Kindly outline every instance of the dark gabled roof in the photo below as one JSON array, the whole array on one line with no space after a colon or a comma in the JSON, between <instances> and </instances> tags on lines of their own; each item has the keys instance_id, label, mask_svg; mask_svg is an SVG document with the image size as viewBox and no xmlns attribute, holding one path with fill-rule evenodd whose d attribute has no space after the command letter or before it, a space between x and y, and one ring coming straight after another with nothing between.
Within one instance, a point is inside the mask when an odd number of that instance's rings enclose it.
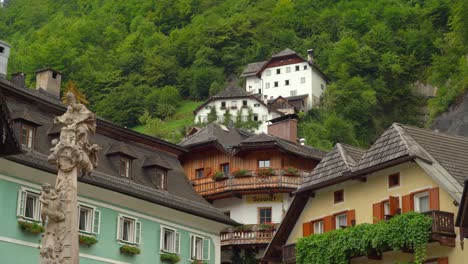
<instances>
[{"instance_id":1,"label":"dark gabled roof","mask_svg":"<svg viewBox=\"0 0 468 264\"><path fill-rule=\"evenodd\" d=\"M159 139L132 131L98 118L97 123L97 132L90 140L100 146L105 150L98 152L99 164L90 177L80 177L79 181L84 182L146 200L184 212L234 226L234 221L212 206L195 191L186 177L177 156L188 151L185 148ZM47 159L51 146L49 132L55 130L53 122L54 117L63 114L67 108L59 101L47 96L40 92L19 87L5 80L0 79L0 92L3 92L8 109L10 113L27 108L42 125L36 128L35 148L19 155L7 157L7 159L38 169L56 174L56 167L48 164ZM161 167L167 166L158 161L152 159L157 156L168 163L169 168L167 180L167 190L159 190L151 181L152 170L143 165L157 164ZM131 179L125 179L119 176L118 163L112 155L106 157L106 152L115 153L114 147L119 151L134 156L131 168ZM19 130L14 130L15 135L19 135ZM1 104L2 110L5 104Z\"/></svg>"},{"instance_id":2,"label":"dark gabled roof","mask_svg":"<svg viewBox=\"0 0 468 264\"><path fill-rule=\"evenodd\" d=\"M210 123L199 131L183 140L179 145L189 148L209 143L214 143L218 144L226 151L230 151L233 147L237 145L243 140L248 137L252 135L252 133L245 131L233 128L228 128L222 125L214 123Z\"/></svg>"},{"instance_id":3,"label":"dark gabled roof","mask_svg":"<svg viewBox=\"0 0 468 264\"><path fill-rule=\"evenodd\" d=\"M273 145L278 147L284 151L300 156L313 159L320 160L325 156L325 152L312 147L291 142L284 139L263 133L262 133L248 138L242 141L236 148L240 150L245 148L262 146Z\"/></svg>"},{"instance_id":4,"label":"dark gabled roof","mask_svg":"<svg viewBox=\"0 0 468 264\"><path fill-rule=\"evenodd\" d=\"M15 111L11 114L11 119L14 120L20 119L36 125L39 126L43 125L42 124L31 110L27 109L23 109Z\"/></svg>"},{"instance_id":5,"label":"dark gabled roof","mask_svg":"<svg viewBox=\"0 0 468 264\"><path fill-rule=\"evenodd\" d=\"M302 100L308 97L308 94L303 94L305 95L299 95L286 97L278 96L277 98L273 99L269 99L268 102L269 105L273 103L279 99L282 98L287 101L289 102L291 101Z\"/></svg>"},{"instance_id":6,"label":"dark gabled roof","mask_svg":"<svg viewBox=\"0 0 468 264\"><path fill-rule=\"evenodd\" d=\"M9 111L3 95L0 89L0 157L4 156L17 154L21 152L21 147L18 141L14 132L13 125L11 121L10 113Z\"/></svg>"},{"instance_id":7,"label":"dark gabled roof","mask_svg":"<svg viewBox=\"0 0 468 264\"><path fill-rule=\"evenodd\" d=\"M147 167L152 167L154 166L164 168L169 170L173 169L172 168L168 163L162 156L155 154L154 154L150 157L145 157L142 167L146 168Z\"/></svg>"},{"instance_id":8,"label":"dark gabled roof","mask_svg":"<svg viewBox=\"0 0 468 264\"><path fill-rule=\"evenodd\" d=\"M444 133L414 127L405 125L398 125L403 128L406 133L434 159L443 167L463 186L465 180L468 179L468 138L464 137L451 135Z\"/></svg>"},{"instance_id":9,"label":"dark gabled roof","mask_svg":"<svg viewBox=\"0 0 468 264\"><path fill-rule=\"evenodd\" d=\"M240 77L244 77L251 76L255 75L264 65L267 61L263 61L259 62L249 63L244 69Z\"/></svg>"},{"instance_id":10,"label":"dark gabled roof","mask_svg":"<svg viewBox=\"0 0 468 264\"><path fill-rule=\"evenodd\" d=\"M329 182L337 179L350 172L354 171L358 162L360 157L364 154L365 150L348 145L337 143L326 155L305 180L296 192L299 193L312 189L322 183Z\"/></svg>"},{"instance_id":11,"label":"dark gabled roof","mask_svg":"<svg viewBox=\"0 0 468 264\"><path fill-rule=\"evenodd\" d=\"M297 52L294 51L288 48L285 49L271 56L272 58L276 58L286 56L293 55L297 55Z\"/></svg>"},{"instance_id":12,"label":"dark gabled roof","mask_svg":"<svg viewBox=\"0 0 468 264\"><path fill-rule=\"evenodd\" d=\"M121 143L115 144L110 144L105 151L106 155L111 155L122 154L129 157L134 159L137 158L137 155L130 149L128 145L122 142Z\"/></svg>"},{"instance_id":13,"label":"dark gabled roof","mask_svg":"<svg viewBox=\"0 0 468 264\"><path fill-rule=\"evenodd\" d=\"M233 98L250 97L251 95L244 89L240 87L233 84L229 84L225 89L212 96L214 98Z\"/></svg>"}]
</instances>

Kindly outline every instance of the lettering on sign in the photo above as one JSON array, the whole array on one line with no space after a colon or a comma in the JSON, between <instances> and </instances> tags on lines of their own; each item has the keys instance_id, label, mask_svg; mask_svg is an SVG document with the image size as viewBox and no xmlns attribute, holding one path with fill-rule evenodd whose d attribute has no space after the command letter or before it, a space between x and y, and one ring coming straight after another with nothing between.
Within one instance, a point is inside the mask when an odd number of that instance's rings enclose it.
<instances>
[{"instance_id":1,"label":"lettering on sign","mask_svg":"<svg viewBox=\"0 0 468 264\"><path fill-rule=\"evenodd\" d=\"M246 199L247 203L281 203L283 202L283 198L282 195L272 195L274 196L266 195L254 195L252 196L247 196Z\"/></svg>"}]
</instances>

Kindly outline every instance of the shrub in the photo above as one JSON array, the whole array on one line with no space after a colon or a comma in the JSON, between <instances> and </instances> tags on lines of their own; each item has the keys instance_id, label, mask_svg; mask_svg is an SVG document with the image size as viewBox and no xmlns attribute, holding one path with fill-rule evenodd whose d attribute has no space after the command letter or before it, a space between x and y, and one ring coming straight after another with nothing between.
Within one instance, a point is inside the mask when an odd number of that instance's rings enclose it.
<instances>
[{"instance_id":1,"label":"shrub","mask_svg":"<svg viewBox=\"0 0 468 264\"><path fill-rule=\"evenodd\" d=\"M257 226L258 230L271 230L275 229L276 225L274 224L260 224Z\"/></svg>"},{"instance_id":2,"label":"shrub","mask_svg":"<svg viewBox=\"0 0 468 264\"><path fill-rule=\"evenodd\" d=\"M170 253L162 253L160 256L161 261L165 263L174 264L179 262L180 260L180 259L179 255Z\"/></svg>"},{"instance_id":3,"label":"shrub","mask_svg":"<svg viewBox=\"0 0 468 264\"><path fill-rule=\"evenodd\" d=\"M120 248L120 252L123 253L134 255L136 254L140 254L141 252L141 251L138 247L129 245L122 245Z\"/></svg>"},{"instance_id":4,"label":"shrub","mask_svg":"<svg viewBox=\"0 0 468 264\"><path fill-rule=\"evenodd\" d=\"M97 239L91 236L83 235L79 235L79 243L85 245L89 246L88 247L97 243L98 241Z\"/></svg>"},{"instance_id":5,"label":"shrub","mask_svg":"<svg viewBox=\"0 0 468 264\"><path fill-rule=\"evenodd\" d=\"M286 174L289 175L298 176L299 172L299 170L298 169L293 167L290 167L286 169Z\"/></svg>"},{"instance_id":6,"label":"shrub","mask_svg":"<svg viewBox=\"0 0 468 264\"><path fill-rule=\"evenodd\" d=\"M43 233L45 230L43 226L39 224L34 222L22 221L18 221L19 226L20 224L21 229L25 231L30 233L35 234Z\"/></svg>"}]
</instances>

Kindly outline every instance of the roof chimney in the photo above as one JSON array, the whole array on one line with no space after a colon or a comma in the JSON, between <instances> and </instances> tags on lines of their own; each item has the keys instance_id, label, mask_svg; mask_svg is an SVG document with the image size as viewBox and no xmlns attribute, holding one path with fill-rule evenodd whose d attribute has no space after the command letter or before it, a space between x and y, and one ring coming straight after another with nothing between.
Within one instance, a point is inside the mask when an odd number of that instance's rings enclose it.
<instances>
[{"instance_id":1,"label":"roof chimney","mask_svg":"<svg viewBox=\"0 0 468 264\"><path fill-rule=\"evenodd\" d=\"M297 119L296 121L297 116L295 115L286 115L271 120L269 121L273 123L269 125L268 126L268 134L287 140L294 143L297 143Z\"/></svg>"},{"instance_id":2,"label":"roof chimney","mask_svg":"<svg viewBox=\"0 0 468 264\"><path fill-rule=\"evenodd\" d=\"M308 58L308 62L312 64L314 63L314 49L309 49L308 51L307 49Z\"/></svg>"},{"instance_id":3,"label":"roof chimney","mask_svg":"<svg viewBox=\"0 0 468 264\"><path fill-rule=\"evenodd\" d=\"M26 74L22 72L19 72L12 74L11 82L13 83L17 86L21 88L26 88L26 84L25 82L26 78Z\"/></svg>"},{"instance_id":4,"label":"roof chimney","mask_svg":"<svg viewBox=\"0 0 468 264\"><path fill-rule=\"evenodd\" d=\"M8 60L10 53L10 45L0 40L0 79L2 79L6 78L8 62Z\"/></svg>"},{"instance_id":5,"label":"roof chimney","mask_svg":"<svg viewBox=\"0 0 468 264\"><path fill-rule=\"evenodd\" d=\"M57 99L61 98L60 97L60 93L62 73L57 71L50 68L44 68L46 69L41 69L36 71L36 90L42 89L43 90L53 97Z\"/></svg>"}]
</instances>

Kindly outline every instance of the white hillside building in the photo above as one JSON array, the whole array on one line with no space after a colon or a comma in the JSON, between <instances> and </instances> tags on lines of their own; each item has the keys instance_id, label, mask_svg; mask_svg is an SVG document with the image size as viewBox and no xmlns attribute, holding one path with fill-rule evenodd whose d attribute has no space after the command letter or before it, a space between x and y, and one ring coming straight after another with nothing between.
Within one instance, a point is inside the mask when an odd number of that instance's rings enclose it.
<instances>
[{"instance_id":1,"label":"white hillside building","mask_svg":"<svg viewBox=\"0 0 468 264\"><path fill-rule=\"evenodd\" d=\"M242 115L242 121L247 121L249 109L252 109L253 113L253 120L260 123L258 129L252 132L259 133L267 133L268 120L281 116L283 114L278 111L272 110L267 106L263 100L261 100L256 96L248 93L242 88L230 85L222 91L211 97L200 106L193 112L195 116L195 123L208 123L208 115L211 111L212 108L215 108L218 117L217 122L219 123L223 122L225 112L229 110L233 121L235 121L238 114Z\"/></svg>"},{"instance_id":2,"label":"white hillside building","mask_svg":"<svg viewBox=\"0 0 468 264\"><path fill-rule=\"evenodd\" d=\"M280 96L288 101L294 101L301 100L305 110L309 110L318 103L323 91L327 88L327 78L323 72L314 64L313 57L313 50L308 50L308 59L303 58L293 50L286 49L270 57L269 61L256 62L247 65L240 77L246 77L246 90L252 94L259 94L263 100L268 100L272 101Z\"/></svg>"}]
</instances>

